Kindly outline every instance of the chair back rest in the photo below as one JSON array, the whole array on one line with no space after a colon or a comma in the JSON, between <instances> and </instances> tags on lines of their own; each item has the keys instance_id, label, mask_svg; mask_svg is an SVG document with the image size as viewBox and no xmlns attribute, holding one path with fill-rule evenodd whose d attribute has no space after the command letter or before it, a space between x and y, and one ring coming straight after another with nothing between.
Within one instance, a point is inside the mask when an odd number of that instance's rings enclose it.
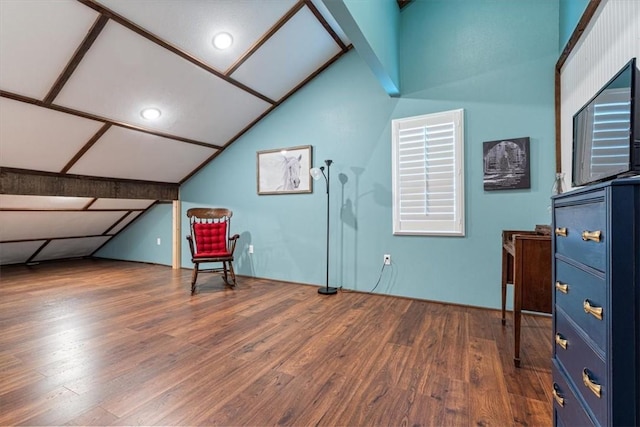
<instances>
[{"instance_id":1,"label":"chair back rest","mask_svg":"<svg viewBox=\"0 0 640 427\"><path fill-rule=\"evenodd\" d=\"M231 210L220 208L191 208L186 212L190 222L190 231L193 241L195 254L205 253L208 254L221 254L229 251L227 246L229 238L230 220L233 214Z\"/></svg>"}]
</instances>

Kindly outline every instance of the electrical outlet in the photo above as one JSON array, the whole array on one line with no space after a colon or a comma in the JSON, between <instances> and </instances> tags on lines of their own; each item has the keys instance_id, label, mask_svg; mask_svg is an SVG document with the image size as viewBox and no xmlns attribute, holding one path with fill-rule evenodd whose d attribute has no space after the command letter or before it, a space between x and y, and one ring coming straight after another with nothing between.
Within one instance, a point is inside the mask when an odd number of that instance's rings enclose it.
<instances>
[{"instance_id":1,"label":"electrical outlet","mask_svg":"<svg viewBox=\"0 0 640 427\"><path fill-rule=\"evenodd\" d=\"M255 253L254 252L254 248L253 245L249 245L248 249L248 253L251 254Z\"/></svg>"},{"instance_id":2,"label":"electrical outlet","mask_svg":"<svg viewBox=\"0 0 640 427\"><path fill-rule=\"evenodd\" d=\"M386 265L390 265L391 263L391 255L389 254L385 254L383 257L385 266Z\"/></svg>"},{"instance_id":3,"label":"electrical outlet","mask_svg":"<svg viewBox=\"0 0 640 427\"><path fill-rule=\"evenodd\" d=\"M157 245L161 245L161 239L159 236L157 239Z\"/></svg>"}]
</instances>

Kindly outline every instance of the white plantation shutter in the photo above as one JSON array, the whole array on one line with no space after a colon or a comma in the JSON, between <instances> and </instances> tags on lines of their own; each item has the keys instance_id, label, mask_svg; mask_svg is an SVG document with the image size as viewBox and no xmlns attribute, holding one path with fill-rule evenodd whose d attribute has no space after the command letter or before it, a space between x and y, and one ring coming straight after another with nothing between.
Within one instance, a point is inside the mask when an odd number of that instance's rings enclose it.
<instances>
[{"instance_id":1,"label":"white plantation shutter","mask_svg":"<svg viewBox=\"0 0 640 427\"><path fill-rule=\"evenodd\" d=\"M395 120L392 121L393 166L393 189L394 209L393 214L394 234L450 235L457 236L464 236L464 195L463 110L451 111Z\"/></svg>"}]
</instances>

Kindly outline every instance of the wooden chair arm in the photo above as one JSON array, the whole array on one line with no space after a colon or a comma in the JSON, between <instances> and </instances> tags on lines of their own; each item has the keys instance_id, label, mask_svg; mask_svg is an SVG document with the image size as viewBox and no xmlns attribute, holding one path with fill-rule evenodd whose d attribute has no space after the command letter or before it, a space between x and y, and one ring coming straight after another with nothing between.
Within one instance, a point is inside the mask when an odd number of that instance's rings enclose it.
<instances>
[{"instance_id":1,"label":"wooden chair arm","mask_svg":"<svg viewBox=\"0 0 640 427\"><path fill-rule=\"evenodd\" d=\"M192 236L189 235L185 237L188 241L190 250L192 257L195 255L194 247L193 242Z\"/></svg>"},{"instance_id":2,"label":"wooden chair arm","mask_svg":"<svg viewBox=\"0 0 640 427\"><path fill-rule=\"evenodd\" d=\"M237 241L239 238L240 237L239 234L235 234L229 238L229 252L232 256L234 254L235 248Z\"/></svg>"}]
</instances>

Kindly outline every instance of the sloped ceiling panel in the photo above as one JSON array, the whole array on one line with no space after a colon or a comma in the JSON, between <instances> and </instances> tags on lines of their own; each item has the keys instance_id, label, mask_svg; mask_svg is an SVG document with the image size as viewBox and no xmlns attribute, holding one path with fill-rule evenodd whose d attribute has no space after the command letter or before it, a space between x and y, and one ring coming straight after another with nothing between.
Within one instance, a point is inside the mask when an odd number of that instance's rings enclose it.
<instances>
[{"instance_id":1,"label":"sloped ceiling panel","mask_svg":"<svg viewBox=\"0 0 640 427\"><path fill-rule=\"evenodd\" d=\"M100 128L103 124L99 122L0 97L0 166L54 172L60 172L73 157Z\"/></svg>"},{"instance_id":2,"label":"sloped ceiling panel","mask_svg":"<svg viewBox=\"0 0 640 427\"><path fill-rule=\"evenodd\" d=\"M116 23L110 20L56 99L55 103L78 110L86 111L99 116L135 125L216 145L223 145L251 122L269 108L270 104L213 75ZM141 117L141 111L148 107L160 108L162 115L158 120L148 121Z\"/></svg>"},{"instance_id":3,"label":"sloped ceiling panel","mask_svg":"<svg viewBox=\"0 0 640 427\"><path fill-rule=\"evenodd\" d=\"M118 127L111 127L98 142L89 149L69 171L73 174L165 182L178 182L217 151L212 148L184 143L157 136L134 131Z\"/></svg>"},{"instance_id":4,"label":"sloped ceiling panel","mask_svg":"<svg viewBox=\"0 0 640 427\"><path fill-rule=\"evenodd\" d=\"M0 265L23 263L27 262L32 255L47 241L45 240L41 240L37 241L16 242L8 243L0 243Z\"/></svg>"},{"instance_id":5,"label":"sloped ceiling panel","mask_svg":"<svg viewBox=\"0 0 640 427\"><path fill-rule=\"evenodd\" d=\"M340 47L308 8L304 7L256 52L233 73L232 77L245 84L254 88L271 99L278 100L288 93L292 88L303 81L316 70L341 51Z\"/></svg>"},{"instance_id":6,"label":"sloped ceiling panel","mask_svg":"<svg viewBox=\"0 0 640 427\"><path fill-rule=\"evenodd\" d=\"M149 31L182 50L198 58L205 63L222 72L227 69L259 39L277 21L295 5L296 0L245 0L223 1L201 1L191 2L190 7L185 7L184 1L168 1L140 2L116 0L100 0L99 2L111 10L127 17ZM233 44L229 49L221 50L212 48L212 37L222 31L233 35Z\"/></svg>"},{"instance_id":7,"label":"sloped ceiling panel","mask_svg":"<svg viewBox=\"0 0 640 427\"><path fill-rule=\"evenodd\" d=\"M74 0L0 0L0 49L2 56L0 63L0 88L6 90L39 99L44 98L64 68L77 47L81 42L99 14Z\"/></svg>"},{"instance_id":8,"label":"sloped ceiling panel","mask_svg":"<svg viewBox=\"0 0 640 427\"><path fill-rule=\"evenodd\" d=\"M108 240L111 236L97 236L93 237L70 239L63 239L51 241L34 257L32 261L39 261L66 258L80 257L90 255Z\"/></svg>"},{"instance_id":9,"label":"sloped ceiling panel","mask_svg":"<svg viewBox=\"0 0 640 427\"><path fill-rule=\"evenodd\" d=\"M146 200L142 199L138 200L126 199L99 198L87 209L91 210L100 209L111 209L126 210L141 209L143 210L151 206L155 201L153 200Z\"/></svg>"},{"instance_id":10,"label":"sloped ceiling panel","mask_svg":"<svg viewBox=\"0 0 640 427\"><path fill-rule=\"evenodd\" d=\"M0 211L0 241L6 241L37 239L43 239L101 235L122 217L123 213L119 211L24 211L20 212L8 211Z\"/></svg>"},{"instance_id":11,"label":"sloped ceiling panel","mask_svg":"<svg viewBox=\"0 0 640 427\"><path fill-rule=\"evenodd\" d=\"M82 209L90 203L94 199L85 197L33 196L0 194L0 208L10 210L10 209L33 210L61 210L74 209L78 210Z\"/></svg>"},{"instance_id":12,"label":"sloped ceiling panel","mask_svg":"<svg viewBox=\"0 0 640 427\"><path fill-rule=\"evenodd\" d=\"M116 226L111 229L106 233L109 235L115 235L125 227L128 225L142 213L141 211L133 211L135 212L131 212L118 223L117 222Z\"/></svg>"}]
</instances>

